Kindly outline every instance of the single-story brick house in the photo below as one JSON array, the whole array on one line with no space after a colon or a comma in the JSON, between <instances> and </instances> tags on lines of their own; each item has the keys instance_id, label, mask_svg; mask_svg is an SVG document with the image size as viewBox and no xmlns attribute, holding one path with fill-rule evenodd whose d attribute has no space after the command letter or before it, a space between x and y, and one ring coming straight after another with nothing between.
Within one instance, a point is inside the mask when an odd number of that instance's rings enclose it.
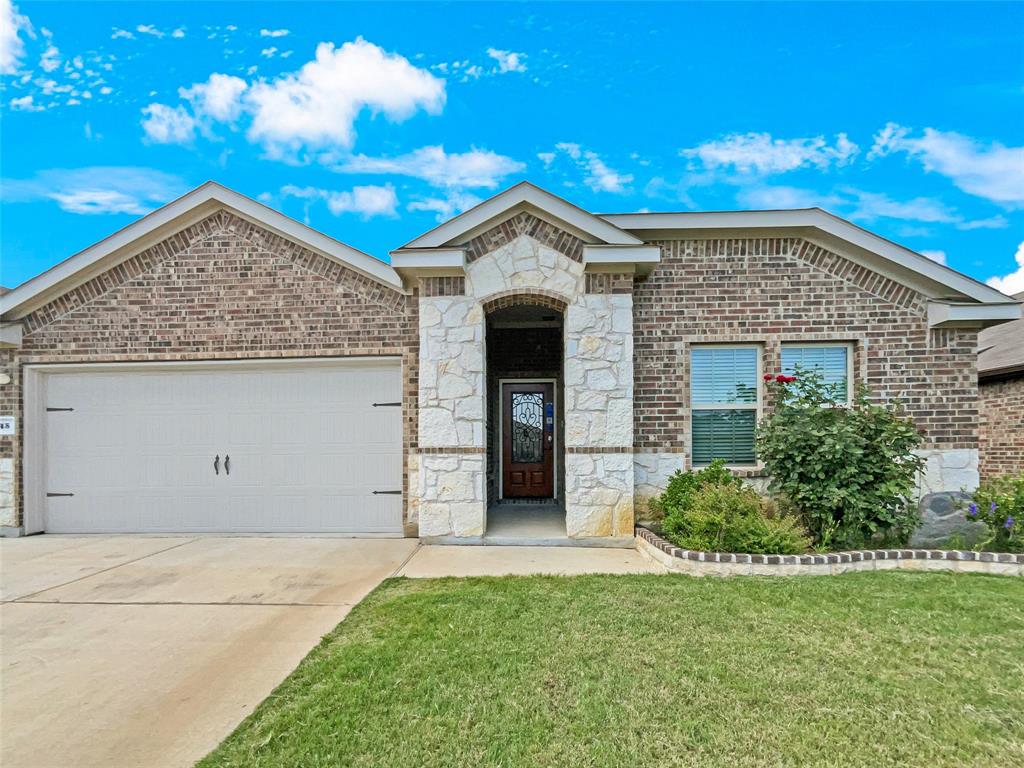
<instances>
[{"instance_id":1,"label":"single-story brick house","mask_svg":"<svg viewBox=\"0 0 1024 768\"><path fill-rule=\"evenodd\" d=\"M350 248L242 195L209 182L0 297L0 415L5 416L0 441L0 520L9 532L249 531L423 536L442 541L476 541L488 534L499 511L506 520L536 512L521 500L544 500L569 539L608 542L631 536L637 511L675 470L722 458L752 478L759 475L752 427L765 406L761 374L816 364L833 380L866 383L877 397L900 398L926 435L926 491L956 490L978 479L978 330L1020 317L1020 304L981 283L818 209L700 213L592 214L528 183L518 184L391 252L390 264Z\"/></svg>"},{"instance_id":2,"label":"single-story brick house","mask_svg":"<svg viewBox=\"0 0 1024 768\"><path fill-rule=\"evenodd\" d=\"M979 334L978 374L979 378L979 412L980 471L982 479L1024 472L1024 320L1017 320L983 330ZM1024 291L1013 296L1018 300L1024 300Z\"/></svg>"}]
</instances>

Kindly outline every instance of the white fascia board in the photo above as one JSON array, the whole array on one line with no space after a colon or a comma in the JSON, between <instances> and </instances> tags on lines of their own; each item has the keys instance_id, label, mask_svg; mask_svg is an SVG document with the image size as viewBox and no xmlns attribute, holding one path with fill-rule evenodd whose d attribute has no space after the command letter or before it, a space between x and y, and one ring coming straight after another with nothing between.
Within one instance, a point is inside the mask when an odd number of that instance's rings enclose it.
<instances>
[{"instance_id":1,"label":"white fascia board","mask_svg":"<svg viewBox=\"0 0 1024 768\"><path fill-rule=\"evenodd\" d=\"M87 279L95 274L89 269L103 264L106 270L140 251L139 244L152 245L146 238L159 231L164 238L175 232L174 225L180 220L191 225L197 214L208 215L220 207L225 207L256 223L398 290L402 290L401 278L389 265L369 255L350 247L260 203L214 182L207 182L194 190L160 208L21 285L0 297L0 316L5 316L30 303L34 299L67 283L66 291L76 286L75 277L81 275Z\"/></svg>"},{"instance_id":2,"label":"white fascia board","mask_svg":"<svg viewBox=\"0 0 1024 768\"><path fill-rule=\"evenodd\" d=\"M625 272L634 273L649 274L661 258L661 247L652 245L627 246L595 245L585 245L583 249L583 260L586 269L594 271L612 271L620 269Z\"/></svg>"},{"instance_id":3,"label":"white fascia board","mask_svg":"<svg viewBox=\"0 0 1024 768\"><path fill-rule=\"evenodd\" d=\"M654 264L659 262L661 257L661 250L659 246L649 245L625 246L595 245L585 245L583 251L585 264L631 263L642 264Z\"/></svg>"},{"instance_id":4,"label":"white fascia board","mask_svg":"<svg viewBox=\"0 0 1024 768\"><path fill-rule=\"evenodd\" d=\"M678 231L732 229L750 230L804 228L813 228L875 254L953 291L982 303L1004 303L1010 298L986 285L911 250L890 241L819 208L790 210L698 212L688 213L619 214L602 215L604 219L626 230L637 232L648 230L673 230Z\"/></svg>"},{"instance_id":5,"label":"white fascia board","mask_svg":"<svg viewBox=\"0 0 1024 768\"><path fill-rule=\"evenodd\" d=\"M20 348L22 344L23 328L20 323L6 323L0 325L0 348Z\"/></svg>"},{"instance_id":6,"label":"white fascia board","mask_svg":"<svg viewBox=\"0 0 1024 768\"><path fill-rule=\"evenodd\" d=\"M403 248L439 247L451 244L461 237L518 205L526 204L534 207L554 218L563 221L597 240L610 244L627 245L640 245L643 241L611 223L527 182L522 182L485 201L406 244Z\"/></svg>"},{"instance_id":7,"label":"white fascia board","mask_svg":"<svg viewBox=\"0 0 1024 768\"><path fill-rule=\"evenodd\" d=\"M397 270L444 269L463 270L465 266L465 250L460 248L431 248L427 249L403 248L391 252L391 266Z\"/></svg>"},{"instance_id":8,"label":"white fascia board","mask_svg":"<svg viewBox=\"0 0 1024 768\"><path fill-rule=\"evenodd\" d=\"M1022 304L1015 302L976 304L966 304L936 301L929 301L927 306L929 326L934 328L955 327L987 327L1021 319L1022 313Z\"/></svg>"}]
</instances>

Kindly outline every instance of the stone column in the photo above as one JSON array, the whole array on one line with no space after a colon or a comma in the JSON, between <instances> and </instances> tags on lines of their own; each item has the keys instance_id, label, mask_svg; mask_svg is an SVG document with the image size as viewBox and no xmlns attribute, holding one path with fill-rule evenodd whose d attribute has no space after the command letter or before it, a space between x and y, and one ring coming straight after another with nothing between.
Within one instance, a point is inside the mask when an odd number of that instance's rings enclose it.
<instances>
[{"instance_id":1,"label":"stone column","mask_svg":"<svg viewBox=\"0 0 1024 768\"><path fill-rule=\"evenodd\" d=\"M485 331L483 311L479 303L470 297L447 296L420 298L419 445L412 504L418 511L420 537L481 537L486 527L485 448L484 415L486 411L485 361L484 346Z\"/></svg>"},{"instance_id":2,"label":"stone column","mask_svg":"<svg viewBox=\"0 0 1024 768\"><path fill-rule=\"evenodd\" d=\"M632 296L628 294L585 294L567 308L565 322L565 434L566 519L567 533L571 537L630 536L634 526L633 407L633 335Z\"/></svg>"}]
</instances>

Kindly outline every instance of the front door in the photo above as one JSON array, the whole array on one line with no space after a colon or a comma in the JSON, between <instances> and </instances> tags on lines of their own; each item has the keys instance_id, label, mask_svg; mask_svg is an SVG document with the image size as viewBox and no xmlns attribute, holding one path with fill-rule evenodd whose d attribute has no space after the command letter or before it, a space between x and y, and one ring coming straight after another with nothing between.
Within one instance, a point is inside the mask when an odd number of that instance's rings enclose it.
<instances>
[{"instance_id":1,"label":"front door","mask_svg":"<svg viewBox=\"0 0 1024 768\"><path fill-rule=\"evenodd\" d=\"M506 498L552 498L554 489L553 457L555 448L553 383L516 383L503 385L502 408L502 470L503 476L502 495Z\"/></svg>"}]
</instances>

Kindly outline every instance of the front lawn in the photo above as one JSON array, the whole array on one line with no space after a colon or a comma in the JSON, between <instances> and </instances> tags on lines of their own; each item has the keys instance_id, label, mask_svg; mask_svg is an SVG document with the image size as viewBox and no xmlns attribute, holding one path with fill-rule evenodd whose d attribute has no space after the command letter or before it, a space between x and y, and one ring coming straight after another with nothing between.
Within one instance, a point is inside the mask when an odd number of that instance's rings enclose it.
<instances>
[{"instance_id":1,"label":"front lawn","mask_svg":"<svg viewBox=\"0 0 1024 768\"><path fill-rule=\"evenodd\" d=\"M1024 579L953 574L863 573L832 577L697 579L681 576L518 577L387 581L350 614L201 766L509 766L1024 766Z\"/></svg>"}]
</instances>

